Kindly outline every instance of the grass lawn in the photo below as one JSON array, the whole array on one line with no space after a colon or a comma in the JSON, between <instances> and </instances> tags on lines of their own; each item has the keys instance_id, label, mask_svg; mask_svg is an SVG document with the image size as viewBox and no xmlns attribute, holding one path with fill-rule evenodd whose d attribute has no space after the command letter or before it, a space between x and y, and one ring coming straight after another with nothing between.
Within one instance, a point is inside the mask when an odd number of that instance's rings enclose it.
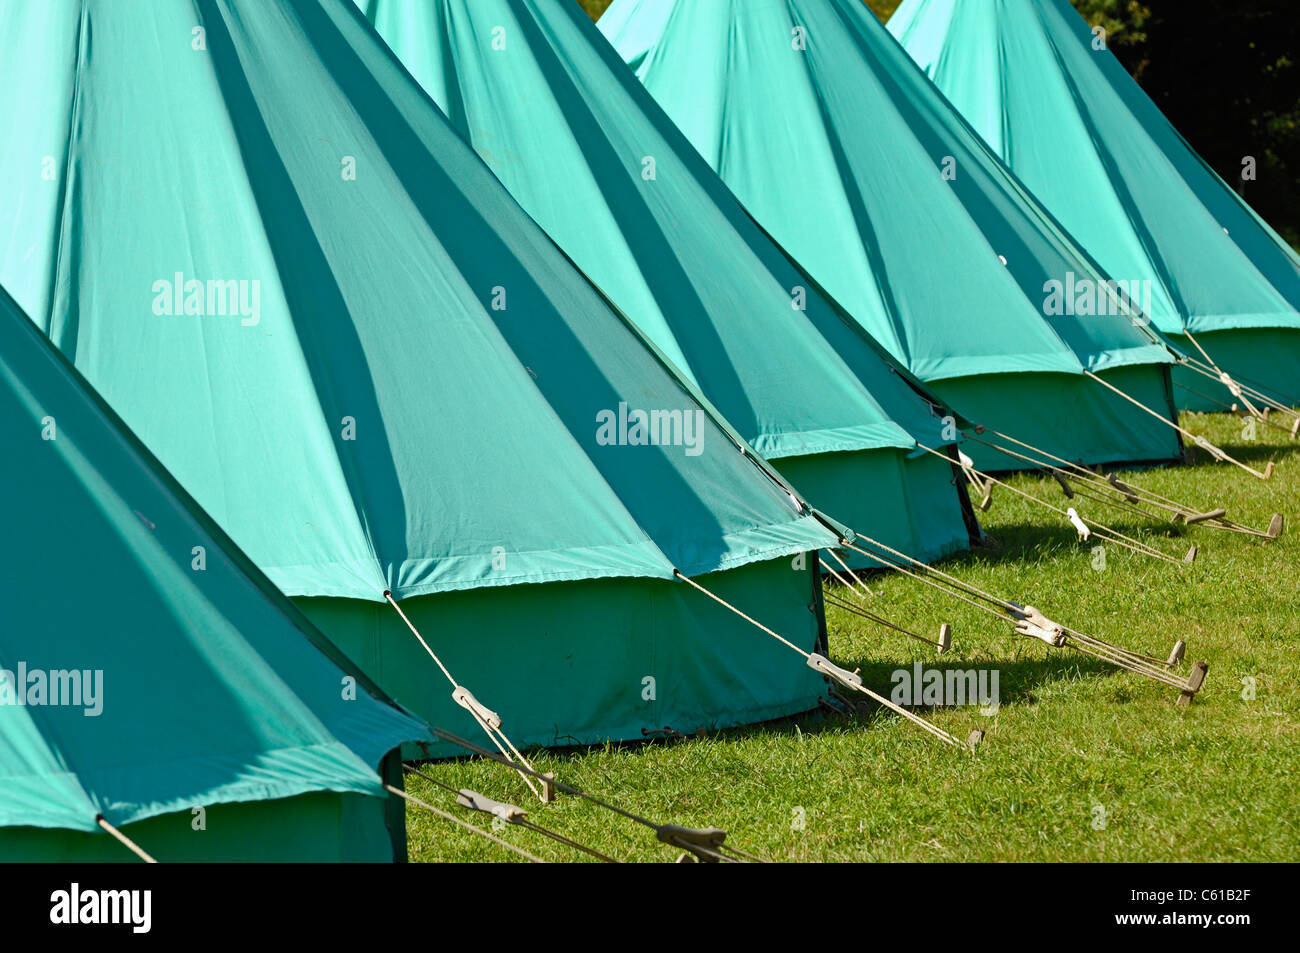
<instances>
[{"instance_id":1,"label":"grass lawn","mask_svg":"<svg viewBox=\"0 0 1300 953\"><path fill-rule=\"evenodd\" d=\"M1276 458L1278 470L1267 485L1229 465L1207 464L1134 474L1137 483L1190 504L1227 506L1230 518L1262 529L1276 510L1288 515L1288 531L1274 543L1204 528L1174 529L1119 516L1111 525L1180 557L1192 540L1200 544L1199 561L1183 569L1108 547L1104 570L1064 520L1000 490L982 520L997 546L944 562L943 568L1000 596L1036 606L1066 625L1163 658L1177 637L1188 641L1187 661L1208 660L1210 676L1191 707L1177 707L1175 690L1082 656L1015 635L1010 626L897 574L871 577L876 612L927 634L947 620L954 625L954 649L941 660L922 645L830 607L830 654L840 665L861 666L866 684L888 695L891 672L921 659L928 667L997 669L1002 707L991 717L972 707L928 711L935 722L963 738L977 726L988 734L975 756L957 753L882 708L853 718L815 715L673 742L537 753L538 768L653 819L694 826L719 825L739 848L778 861L1294 861L1300 853L1300 659L1300 446L1268 427L1246 441L1241 422L1227 415L1185 415L1184 424L1259 468ZM570 796L543 808L519 781L498 764L468 761L425 766L434 778L524 806L536 822L626 860L667 861L676 855L642 829ZM426 813L411 809L407 819L412 861L499 861L513 855ZM521 828L508 827L499 835L549 860L578 860L584 856ZM1064 499L1053 481L1021 475L1012 482L1057 505ZM449 795L421 778L407 777L408 791L446 809ZM483 827L487 815L459 812ZM1247 700L1245 679L1253 679L1254 699Z\"/></svg>"}]
</instances>

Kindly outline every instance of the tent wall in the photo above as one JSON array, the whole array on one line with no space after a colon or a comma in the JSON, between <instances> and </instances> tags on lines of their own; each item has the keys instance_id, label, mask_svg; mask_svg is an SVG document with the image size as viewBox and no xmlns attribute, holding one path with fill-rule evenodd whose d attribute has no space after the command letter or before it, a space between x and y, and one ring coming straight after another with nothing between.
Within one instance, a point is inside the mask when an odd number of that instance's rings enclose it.
<instances>
[{"instance_id":1,"label":"tent wall","mask_svg":"<svg viewBox=\"0 0 1300 953\"><path fill-rule=\"evenodd\" d=\"M930 384L937 394L973 421L1065 458L1099 464L1167 462L1181 457L1181 441L1176 431L1089 378L1075 375L1018 373L947 379ZM1165 365L1139 365L1107 369L1098 375L1150 408L1174 420L1170 376ZM1029 465L971 440L962 445L979 470L994 471L1027 469ZM1061 407L1071 410L1068 419L1060 415Z\"/></svg>"},{"instance_id":2,"label":"tent wall","mask_svg":"<svg viewBox=\"0 0 1300 953\"><path fill-rule=\"evenodd\" d=\"M909 460L904 450L884 449L780 458L769 462L821 510L844 524L891 547L928 562L969 548L971 536L962 506L966 503L964 483L953 490L957 482L952 466L929 454ZM854 569L880 569L880 564L849 550L841 556ZM831 559L830 566L840 572L841 566Z\"/></svg>"},{"instance_id":3,"label":"tent wall","mask_svg":"<svg viewBox=\"0 0 1300 953\"><path fill-rule=\"evenodd\" d=\"M643 731L668 727L683 733L763 721L815 708L824 682L789 649L684 583L643 579L600 580L480 588L411 598L400 605L458 681L503 718L506 733L519 746L558 746L644 739ZM390 605L353 600L302 598L294 601L363 671L419 716L477 743L487 742L474 720L451 700L451 686ZM699 577L698 583L809 651L821 634L815 605L814 557L776 559ZM406 752L409 757L461 754L449 745Z\"/></svg>"},{"instance_id":4,"label":"tent wall","mask_svg":"<svg viewBox=\"0 0 1300 953\"><path fill-rule=\"evenodd\" d=\"M1300 396L1300 331L1283 328L1242 328L1230 330L1198 333L1196 339L1221 369L1238 377L1241 382L1260 389L1285 405L1293 405ZM1205 412L1222 412L1233 400L1231 394L1217 382L1185 368L1176 367L1173 372L1175 397L1181 409ZM1199 353L1188 343L1179 342L1190 355L1199 357ZM1266 387L1264 382L1271 382L1284 388L1285 392ZM1198 391L1214 400L1199 396L1191 391Z\"/></svg>"},{"instance_id":5,"label":"tent wall","mask_svg":"<svg viewBox=\"0 0 1300 953\"><path fill-rule=\"evenodd\" d=\"M403 863L407 860L407 846L406 823L407 802L403 799L391 795L386 799L385 814L385 822L389 837L391 856L394 862ZM405 780L400 749L395 749L386 755L380 766L380 772L383 783L390 785L399 789L405 789Z\"/></svg>"},{"instance_id":6,"label":"tent wall","mask_svg":"<svg viewBox=\"0 0 1300 953\"><path fill-rule=\"evenodd\" d=\"M319 792L285 799L208 805L205 810L205 830L194 830L195 816L189 811L169 813L125 826L122 832L160 862L389 862L405 860L404 830L400 855L396 853L385 814L396 797L380 798L351 793ZM136 859L127 848L102 830L94 833L57 828L12 827L0 829L0 862L130 862Z\"/></svg>"}]
</instances>

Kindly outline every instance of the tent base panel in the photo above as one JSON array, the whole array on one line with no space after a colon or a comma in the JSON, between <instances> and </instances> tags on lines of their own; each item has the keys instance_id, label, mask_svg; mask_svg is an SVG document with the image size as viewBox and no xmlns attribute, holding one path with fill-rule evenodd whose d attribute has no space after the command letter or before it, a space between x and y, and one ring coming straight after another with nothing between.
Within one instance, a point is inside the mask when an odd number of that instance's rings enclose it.
<instances>
[{"instance_id":1,"label":"tent base panel","mask_svg":"<svg viewBox=\"0 0 1300 953\"><path fill-rule=\"evenodd\" d=\"M502 717L505 733L520 748L583 745L696 732L772 720L816 708L826 686L795 652L683 582L642 577L477 588L403 599L402 608L459 683ZM491 748L479 725L452 700L452 686L389 604L330 598L299 598L295 601L349 658L392 697L432 724ZM817 611L816 559L806 554L755 563L698 577L698 583L809 652L824 634ZM456 756L464 750L450 745L402 749L407 758Z\"/></svg>"},{"instance_id":2,"label":"tent base panel","mask_svg":"<svg viewBox=\"0 0 1300 953\"><path fill-rule=\"evenodd\" d=\"M780 458L769 462L814 506L832 518L920 561L931 562L969 549L972 541L964 509L968 505L952 466L929 454L910 459L905 451L892 448ZM852 569L879 569L881 564L850 550L840 555ZM829 559L830 567L841 572L840 564Z\"/></svg>"},{"instance_id":3,"label":"tent base panel","mask_svg":"<svg viewBox=\"0 0 1300 953\"><path fill-rule=\"evenodd\" d=\"M970 420L1066 459L1087 464L1155 464L1181 461L1182 447L1177 431L1086 376L1048 373L1016 373L947 379L932 382L929 386L957 412ZM1107 369L1098 375L1147 407L1173 418L1170 376L1165 365L1139 365ZM1033 469L1029 464L969 439L962 446L979 470L990 472ZM989 435L988 441L1007 443Z\"/></svg>"},{"instance_id":4,"label":"tent base panel","mask_svg":"<svg viewBox=\"0 0 1300 953\"><path fill-rule=\"evenodd\" d=\"M208 805L201 816L189 811L164 814L120 827L123 833L159 862L405 862L405 832L400 833L401 852L395 853L397 838L390 832L387 815L391 802L401 803L395 796L378 797L352 793L318 792L283 799ZM63 829L16 827L0 829L0 860L8 862L139 862L131 851L105 831L86 832Z\"/></svg>"},{"instance_id":5,"label":"tent base panel","mask_svg":"<svg viewBox=\"0 0 1300 953\"><path fill-rule=\"evenodd\" d=\"M1288 407L1300 396L1300 330L1281 328L1244 328L1196 334L1196 340L1223 371L1240 377L1240 382L1262 391ZM1228 390L1218 382L1180 366L1173 369L1174 397L1180 410L1203 412L1228 412L1222 404L1232 405L1234 399ZM1195 346L1180 335L1173 335L1175 342L1192 357L1201 357Z\"/></svg>"}]
</instances>

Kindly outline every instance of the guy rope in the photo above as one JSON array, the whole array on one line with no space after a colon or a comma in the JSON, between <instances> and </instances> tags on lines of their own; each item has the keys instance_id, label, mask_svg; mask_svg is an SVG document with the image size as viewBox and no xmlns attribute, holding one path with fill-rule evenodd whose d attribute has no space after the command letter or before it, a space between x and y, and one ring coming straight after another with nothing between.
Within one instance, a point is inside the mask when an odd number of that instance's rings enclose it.
<instances>
[{"instance_id":1,"label":"guy rope","mask_svg":"<svg viewBox=\"0 0 1300 953\"><path fill-rule=\"evenodd\" d=\"M1222 384L1241 405L1247 414L1287 432L1293 440L1300 434L1300 413L1261 391L1242 382L1244 378L1236 377L1225 372L1217 365L1189 330L1182 331L1204 358L1204 363L1198 362L1194 357L1180 352L1176 352L1182 365L1206 378ZM1289 429L1270 423L1268 411L1275 410L1291 418L1293 422ZM1252 402L1251 397L1266 408L1262 411ZM1295 404L1300 404L1300 400L1288 397ZM1202 396L1207 396L1187 388L1183 388ZM1216 403L1221 403L1213 398L1206 397Z\"/></svg>"},{"instance_id":2,"label":"guy rope","mask_svg":"<svg viewBox=\"0 0 1300 953\"><path fill-rule=\"evenodd\" d=\"M1201 687L1208 668L1205 662L1197 662L1188 678L1181 679L1170 672L1184 657L1185 645L1181 640L1176 643L1167 659L1162 660L1118 646L1053 621L1032 606L1025 606L993 595L868 537L857 534L855 538L879 549L883 555L860 548L847 539L841 539L840 545L873 560L885 568L907 575L998 618L1007 617L1014 622L1017 634L1036 638L1054 647L1070 647L1119 667L1178 689L1180 704L1187 704Z\"/></svg>"},{"instance_id":3,"label":"guy rope","mask_svg":"<svg viewBox=\"0 0 1300 953\"><path fill-rule=\"evenodd\" d=\"M460 807L488 814L506 824L518 826L535 832L556 842L587 854L608 863L621 863L616 859L565 836L541 826L530 820L525 810L517 806L489 798L470 789L453 787L409 765L402 765L406 773L419 776L435 786L451 793Z\"/></svg>"},{"instance_id":4,"label":"guy rope","mask_svg":"<svg viewBox=\"0 0 1300 953\"><path fill-rule=\"evenodd\" d=\"M983 738L983 731L976 730L963 742L943 729L866 687L858 671L850 672L836 665L819 653L807 651L747 615L678 570L674 570L674 575L784 645L804 658L809 667L842 686L867 696L903 717L947 744L963 750L971 750Z\"/></svg>"},{"instance_id":5,"label":"guy rope","mask_svg":"<svg viewBox=\"0 0 1300 953\"><path fill-rule=\"evenodd\" d=\"M585 800L635 823L653 829L659 841L682 850L702 863L727 862L763 862L762 859L726 844L727 831L716 828L695 829L666 824L660 824L583 791L576 787L539 773L532 767L517 763L498 753L489 750L441 728L431 725L431 730L438 738L498 763L520 774L550 783L559 791Z\"/></svg>"},{"instance_id":6,"label":"guy rope","mask_svg":"<svg viewBox=\"0 0 1300 953\"><path fill-rule=\"evenodd\" d=\"M111 835L142 860L147 863L158 863L155 859L113 825L108 822L102 815L97 815L95 819L97 825Z\"/></svg>"},{"instance_id":7,"label":"guy rope","mask_svg":"<svg viewBox=\"0 0 1300 953\"><path fill-rule=\"evenodd\" d=\"M1237 460L1202 436L1193 433L1119 389L1093 372L1085 370L1084 373L1095 381L1139 408L1176 431L1217 460L1232 464L1262 480L1270 479L1275 465L1273 461L1269 462L1263 473Z\"/></svg>"},{"instance_id":8,"label":"guy rope","mask_svg":"<svg viewBox=\"0 0 1300 953\"><path fill-rule=\"evenodd\" d=\"M1181 561L1132 537L1099 523L1093 523L1086 526L1086 532L1080 531L1081 539L1090 538L1092 534L1134 552L1179 566L1194 560L1197 551L1194 545ZM1078 530L1080 520L1076 512L1072 519L1068 510L1063 510L1021 489L987 474L981 476L993 484L1055 512L1064 517ZM946 460L950 459L943 453L918 443L918 448Z\"/></svg>"},{"instance_id":9,"label":"guy rope","mask_svg":"<svg viewBox=\"0 0 1300 953\"><path fill-rule=\"evenodd\" d=\"M535 863L546 863L542 859L500 838L488 831L484 830L405 792L393 785L384 783L385 790L432 814L463 828Z\"/></svg>"},{"instance_id":10,"label":"guy rope","mask_svg":"<svg viewBox=\"0 0 1300 953\"><path fill-rule=\"evenodd\" d=\"M1115 475L1103 476L1078 463L1072 462L985 426L976 426L973 433L963 432L963 436L1006 455L1033 465L1056 480L1067 498L1077 495L1112 508L1148 519L1159 519L1157 515L1141 509L1146 506L1160 511L1173 522L1188 525L1204 524L1209 528L1225 530L1272 540L1282 533L1284 521L1282 514L1274 514L1268 530L1263 531L1238 524L1226 518L1226 510L1222 508L1203 510L1183 504L1150 490L1140 487L1130 480L1121 481ZM981 435L991 435L1022 448L1021 452L986 439Z\"/></svg>"},{"instance_id":11,"label":"guy rope","mask_svg":"<svg viewBox=\"0 0 1300 953\"><path fill-rule=\"evenodd\" d=\"M1174 386L1193 395L1216 405L1224 412L1235 414L1243 419L1252 418L1277 431L1288 435L1291 439L1295 439L1297 428L1300 428L1300 416L1296 417L1292 427L1288 427L1273 420L1270 412L1272 408L1265 407L1263 411L1253 413L1245 407L1237 403L1231 403L1175 380ZM1198 371L1200 368L1191 368Z\"/></svg>"},{"instance_id":12,"label":"guy rope","mask_svg":"<svg viewBox=\"0 0 1300 953\"><path fill-rule=\"evenodd\" d=\"M1290 433L1293 440L1300 432L1300 414L1262 391L1249 386L1242 377L1229 375L1218 366L1189 330L1184 328L1183 333L1201 354L1203 362L1175 347L1170 341L1150 330L1150 319L1126 297L1111 292L1109 298L1120 307L1118 313L1127 314L1131 322L1155 344L1163 346L1180 365L1221 384L1239 401L1250 415L1265 421L1268 409L1275 410L1294 418ZM1273 470L1272 463L1261 473L1235 460L1204 438L1193 435L1091 372L1085 371L1092 378L1150 414L1170 425L1219 460L1232 463L1262 479L1269 479ZM1295 397L1277 392L1295 404L1300 404ZM1259 411L1250 398L1266 407L1266 411Z\"/></svg>"},{"instance_id":13,"label":"guy rope","mask_svg":"<svg viewBox=\"0 0 1300 953\"><path fill-rule=\"evenodd\" d=\"M884 627L936 647L941 654L947 652L951 646L951 626L946 623L941 625L939 639L935 640L918 634L896 624L868 610L860 602L854 603L848 602L823 589L823 599L829 603ZM832 548L820 551L835 559L843 568L847 575L842 575L825 561L822 565L843 587L856 595L860 591L872 596L870 589L852 572L842 558Z\"/></svg>"},{"instance_id":14,"label":"guy rope","mask_svg":"<svg viewBox=\"0 0 1300 953\"><path fill-rule=\"evenodd\" d=\"M502 720L498 714L485 706L466 688L459 684L394 599L390 590L384 590L384 597L393 607L453 687L452 698L458 705L467 710L504 757L510 760L512 754L521 764L532 767L502 730ZM543 789L539 790L526 774L524 780L536 796L543 802L550 801L549 788L543 778Z\"/></svg>"}]
</instances>

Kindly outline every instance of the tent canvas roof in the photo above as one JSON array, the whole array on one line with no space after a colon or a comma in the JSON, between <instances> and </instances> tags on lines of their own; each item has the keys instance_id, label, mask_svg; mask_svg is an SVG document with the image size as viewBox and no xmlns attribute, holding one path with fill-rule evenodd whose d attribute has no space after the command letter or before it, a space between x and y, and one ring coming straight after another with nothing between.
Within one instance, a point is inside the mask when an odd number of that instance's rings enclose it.
<instances>
[{"instance_id":1,"label":"tent canvas roof","mask_svg":"<svg viewBox=\"0 0 1300 953\"><path fill-rule=\"evenodd\" d=\"M692 575L825 545L834 538L746 453L694 390L653 353L517 205L396 61L349 0L206 4L163 0L148 4L14 4L0 8L0 29L12 51L0 64L0 126L27 131L0 155L0 280L172 472L286 593L381 600L386 588L400 597L470 587L618 575L670 578L674 567ZM598 416L621 406L701 419L697 447L612 445L600 439Z\"/></svg>"},{"instance_id":2,"label":"tent canvas roof","mask_svg":"<svg viewBox=\"0 0 1300 953\"><path fill-rule=\"evenodd\" d=\"M616 0L598 24L655 97L763 226L892 353L925 381L1007 372L1030 371L1070 373L1172 361L1165 343L1127 317L1045 315L1046 282L1103 278L1097 268L948 104L860 0L718 0L708 3L675 3L671 0Z\"/></svg>"},{"instance_id":3,"label":"tent canvas roof","mask_svg":"<svg viewBox=\"0 0 1300 953\"><path fill-rule=\"evenodd\" d=\"M905 0L889 23L889 29L977 131L1115 279L1152 282L1151 317L1166 333L1205 332L1247 327L1300 328L1300 257L1210 169L1106 48L1095 49L1092 29L1065 0Z\"/></svg>"},{"instance_id":4,"label":"tent canvas roof","mask_svg":"<svg viewBox=\"0 0 1300 953\"><path fill-rule=\"evenodd\" d=\"M95 832L97 814L118 826L155 815L221 802L264 800L323 790L385 796L375 768L383 755L404 741L430 738L427 727L369 693L362 678L354 699L345 699L338 652L306 622L197 507L4 293L0 290L0 437L7 463L0 471L0 494L8 503L8 542L0 558L0 668L6 671L0 706L0 826L58 827ZM51 672L85 672L85 691L59 697L58 706ZM37 671L47 675L47 692L36 701Z\"/></svg>"},{"instance_id":5,"label":"tent canvas roof","mask_svg":"<svg viewBox=\"0 0 1300 953\"><path fill-rule=\"evenodd\" d=\"M891 369L895 361L819 292L757 225L620 60L577 4L536 0L455 0L434 4L387 0L357 0L381 35L521 204L593 280L711 400L766 458L878 447L913 448L913 433L936 445L941 424L913 383Z\"/></svg>"}]
</instances>

